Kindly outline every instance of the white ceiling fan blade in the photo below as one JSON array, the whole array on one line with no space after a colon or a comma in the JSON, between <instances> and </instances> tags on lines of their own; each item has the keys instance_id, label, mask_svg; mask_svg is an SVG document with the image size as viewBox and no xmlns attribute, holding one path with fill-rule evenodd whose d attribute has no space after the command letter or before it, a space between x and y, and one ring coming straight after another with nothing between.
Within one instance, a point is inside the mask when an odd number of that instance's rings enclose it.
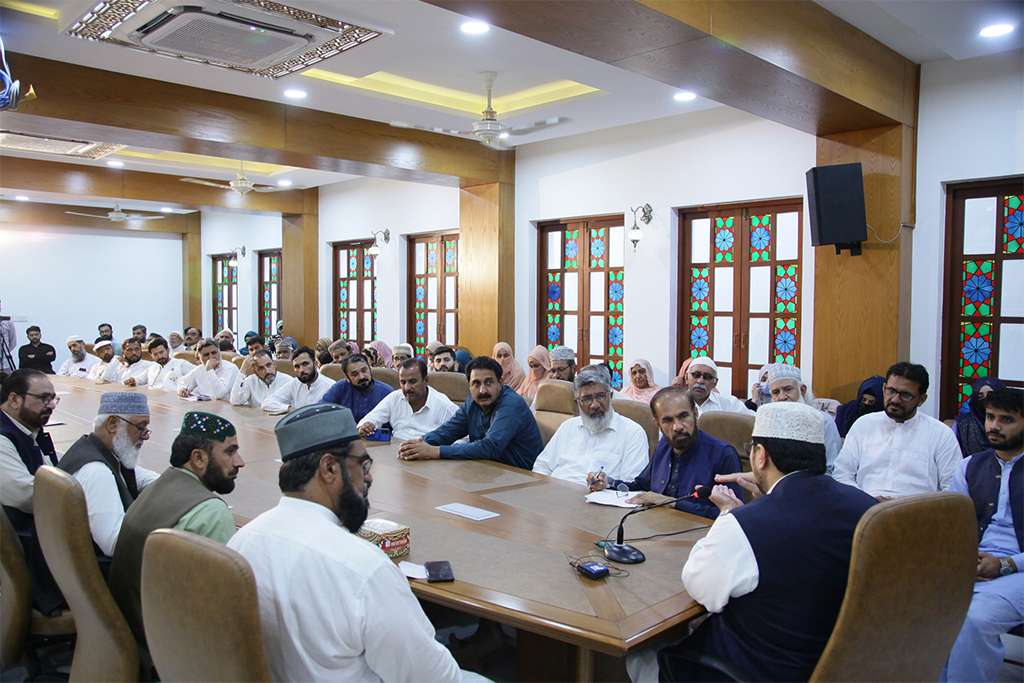
<instances>
[{"instance_id":1,"label":"white ceiling fan blade","mask_svg":"<svg viewBox=\"0 0 1024 683\"><path fill-rule=\"evenodd\" d=\"M89 214L81 213L77 212L65 211L66 214L81 216L93 218L97 218L107 220L109 216L105 215Z\"/></svg>"},{"instance_id":2,"label":"white ceiling fan blade","mask_svg":"<svg viewBox=\"0 0 1024 683\"><path fill-rule=\"evenodd\" d=\"M126 220L153 220L162 219L166 216L154 216L132 215L127 215Z\"/></svg>"},{"instance_id":3,"label":"white ceiling fan blade","mask_svg":"<svg viewBox=\"0 0 1024 683\"><path fill-rule=\"evenodd\" d=\"M532 133L542 129L550 127L571 121L568 117L559 116L536 122L532 124L512 127L506 131L511 135L520 135Z\"/></svg>"},{"instance_id":4,"label":"white ceiling fan blade","mask_svg":"<svg viewBox=\"0 0 1024 683\"><path fill-rule=\"evenodd\" d=\"M185 182L219 188L220 189L231 189L229 185L224 183L218 183L210 181L200 179L192 178L180 178L180 181Z\"/></svg>"},{"instance_id":5,"label":"white ceiling fan blade","mask_svg":"<svg viewBox=\"0 0 1024 683\"><path fill-rule=\"evenodd\" d=\"M443 128L441 127L431 127L413 124L397 121L393 121L389 124L394 127L406 129L412 129L455 136L466 136L473 135L473 131L467 131Z\"/></svg>"},{"instance_id":6,"label":"white ceiling fan blade","mask_svg":"<svg viewBox=\"0 0 1024 683\"><path fill-rule=\"evenodd\" d=\"M293 190L304 189L293 186L284 187L264 186L254 186L252 189L253 191L261 193L267 193L287 191Z\"/></svg>"}]
</instances>

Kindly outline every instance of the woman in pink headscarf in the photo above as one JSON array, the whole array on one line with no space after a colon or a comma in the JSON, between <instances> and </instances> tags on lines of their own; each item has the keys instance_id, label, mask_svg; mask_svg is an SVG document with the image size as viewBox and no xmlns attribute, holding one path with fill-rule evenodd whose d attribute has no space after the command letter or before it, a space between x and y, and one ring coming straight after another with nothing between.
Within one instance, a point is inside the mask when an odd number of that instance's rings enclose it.
<instances>
[{"instance_id":1,"label":"woman in pink headscarf","mask_svg":"<svg viewBox=\"0 0 1024 683\"><path fill-rule=\"evenodd\" d=\"M672 379L671 384L673 386L687 387L686 372L693 359L692 357L686 359L682 364L676 377Z\"/></svg>"},{"instance_id":2,"label":"woman in pink headscarf","mask_svg":"<svg viewBox=\"0 0 1024 683\"><path fill-rule=\"evenodd\" d=\"M382 341L372 341L367 346L377 351L381 362L380 367L392 368L392 350L387 344Z\"/></svg>"},{"instance_id":3,"label":"woman in pink headscarf","mask_svg":"<svg viewBox=\"0 0 1024 683\"><path fill-rule=\"evenodd\" d=\"M628 367L631 381L631 385L623 389L621 393L632 400L649 404L651 399L662 387L654 383L652 365L644 359L637 359Z\"/></svg>"},{"instance_id":4,"label":"woman in pink headscarf","mask_svg":"<svg viewBox=\"0 0 1024 683\"><path fill-rule=\"evenodd\" d=\"M517 391L522 396L527 399L531 399L536 395L539 382L545 379L550 368L551 364L550 356L548 350L545 346L538 345L531 352L528 357L528 369L525 380Z\"/></svg>"},{"instance_id":5,"label":"woman in pink headscarf","mask_svg":"<svg viewBox=\"0 0 1024 683\"><path fill-rule=\"evenodd\" d=\"M515 360L510 345L504 342L499 342L494 347L492 351L492 358L498 362L502 368L502 383L510 387L514 390L518 392L521 387L526 380L526 375L520 364Z\"/></svg>"}]
</instances>

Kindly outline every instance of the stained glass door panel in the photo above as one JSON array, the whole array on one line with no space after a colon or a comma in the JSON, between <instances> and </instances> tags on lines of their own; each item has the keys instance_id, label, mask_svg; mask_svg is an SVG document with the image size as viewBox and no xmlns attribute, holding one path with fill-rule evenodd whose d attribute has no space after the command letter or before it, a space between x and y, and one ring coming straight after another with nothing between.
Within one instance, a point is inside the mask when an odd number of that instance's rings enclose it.
<instances>
[{"instance_id":1,"label":"stained glass door panel","mask_svg":"<svg viewBox=\"0 0 1024 683\"><path fill-rule=\"evenodd\" d=\"M422 357L426 355L426 347L431 341L438 340L451 347L457 346L459 337L459 242L457 233L417 235L409 239L410 257L409 261L410 305L409 325L415 355Z\"/></svg>"},{"instance_id":2,"label":"stained glass door panel","mask_svg":"<svg viewBox=\"0 0 1024 683\"><path fill-rule=\"evenodd\" d=\"M355 242L334 243L333 247L334 253L334 329L336 338L355 342L362 348L368 343L377 339L377 294L375 257L366 252L373 243L373 239Z\"/></svg>"},{"instance_id":3,"label":"stained glass door panel","mask_svg":"<svg viewBox=\"0 0 1024 683\"><path fill-rule=\"evenodd\" d=\"M281 250L256 252L259 263L260 298L259 309L260 313L259 322L260 333L264 340L268 340L276 333L277 323L281 316L282 297L281 292L282 275L281 268Z\"/></svg>"},{"instance_id":4,"label":"stained glass door panel","mask_svg":"<svg viewBox=\"0 0 1024 683\"><path fill-rule=\"evenodd\" d=\"M211 337L216 335L220 331L226 329L236 333L238 284L237 265L232 266L228 263L234 254L213 255L213 331Z\"/></svg>"}]
</instances>

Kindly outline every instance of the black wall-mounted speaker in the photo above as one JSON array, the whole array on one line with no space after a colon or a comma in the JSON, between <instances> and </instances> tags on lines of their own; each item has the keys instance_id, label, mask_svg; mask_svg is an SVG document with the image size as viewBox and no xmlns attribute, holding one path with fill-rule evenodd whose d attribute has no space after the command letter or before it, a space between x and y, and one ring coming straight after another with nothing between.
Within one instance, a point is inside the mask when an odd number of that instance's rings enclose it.
<instances>
[{"instance_id":1,"label":"black wall-mounted speaker","mask_svg":"<svg viewBox=\"0 0 1024 683\"><path fill-rule=\"evenodd\" d=\"M867 230L862 165L858 163L813 167L806 174L812 245L850 245L867 240Z\"/></svg>"}]
</instances>

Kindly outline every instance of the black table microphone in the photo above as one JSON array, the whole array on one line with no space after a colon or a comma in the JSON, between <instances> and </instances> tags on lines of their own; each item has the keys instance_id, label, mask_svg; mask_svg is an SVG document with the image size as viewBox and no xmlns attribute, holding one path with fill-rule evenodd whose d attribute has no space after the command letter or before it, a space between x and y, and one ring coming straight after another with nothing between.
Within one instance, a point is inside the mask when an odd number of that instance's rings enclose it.
<instances>
[{"instance_id":1,"label":"black table microphone","mask_svg":"<svg viewBox=\"0 0 1024 683\"><path fill-rule=\"evenodd\" d=\"M655 508L674 504L680 501L693 499L708 500L712 492L712 488L707 486L699 486L693 494L669 500L662 503L632 509L623 516L617 528L617 535L615 544L605 544L605 555L609 560L624 564L635 564L644 562L646 558L643 552L633 546L624 543L624 522L630 515Z\"/></svg>"}]
</instances>

